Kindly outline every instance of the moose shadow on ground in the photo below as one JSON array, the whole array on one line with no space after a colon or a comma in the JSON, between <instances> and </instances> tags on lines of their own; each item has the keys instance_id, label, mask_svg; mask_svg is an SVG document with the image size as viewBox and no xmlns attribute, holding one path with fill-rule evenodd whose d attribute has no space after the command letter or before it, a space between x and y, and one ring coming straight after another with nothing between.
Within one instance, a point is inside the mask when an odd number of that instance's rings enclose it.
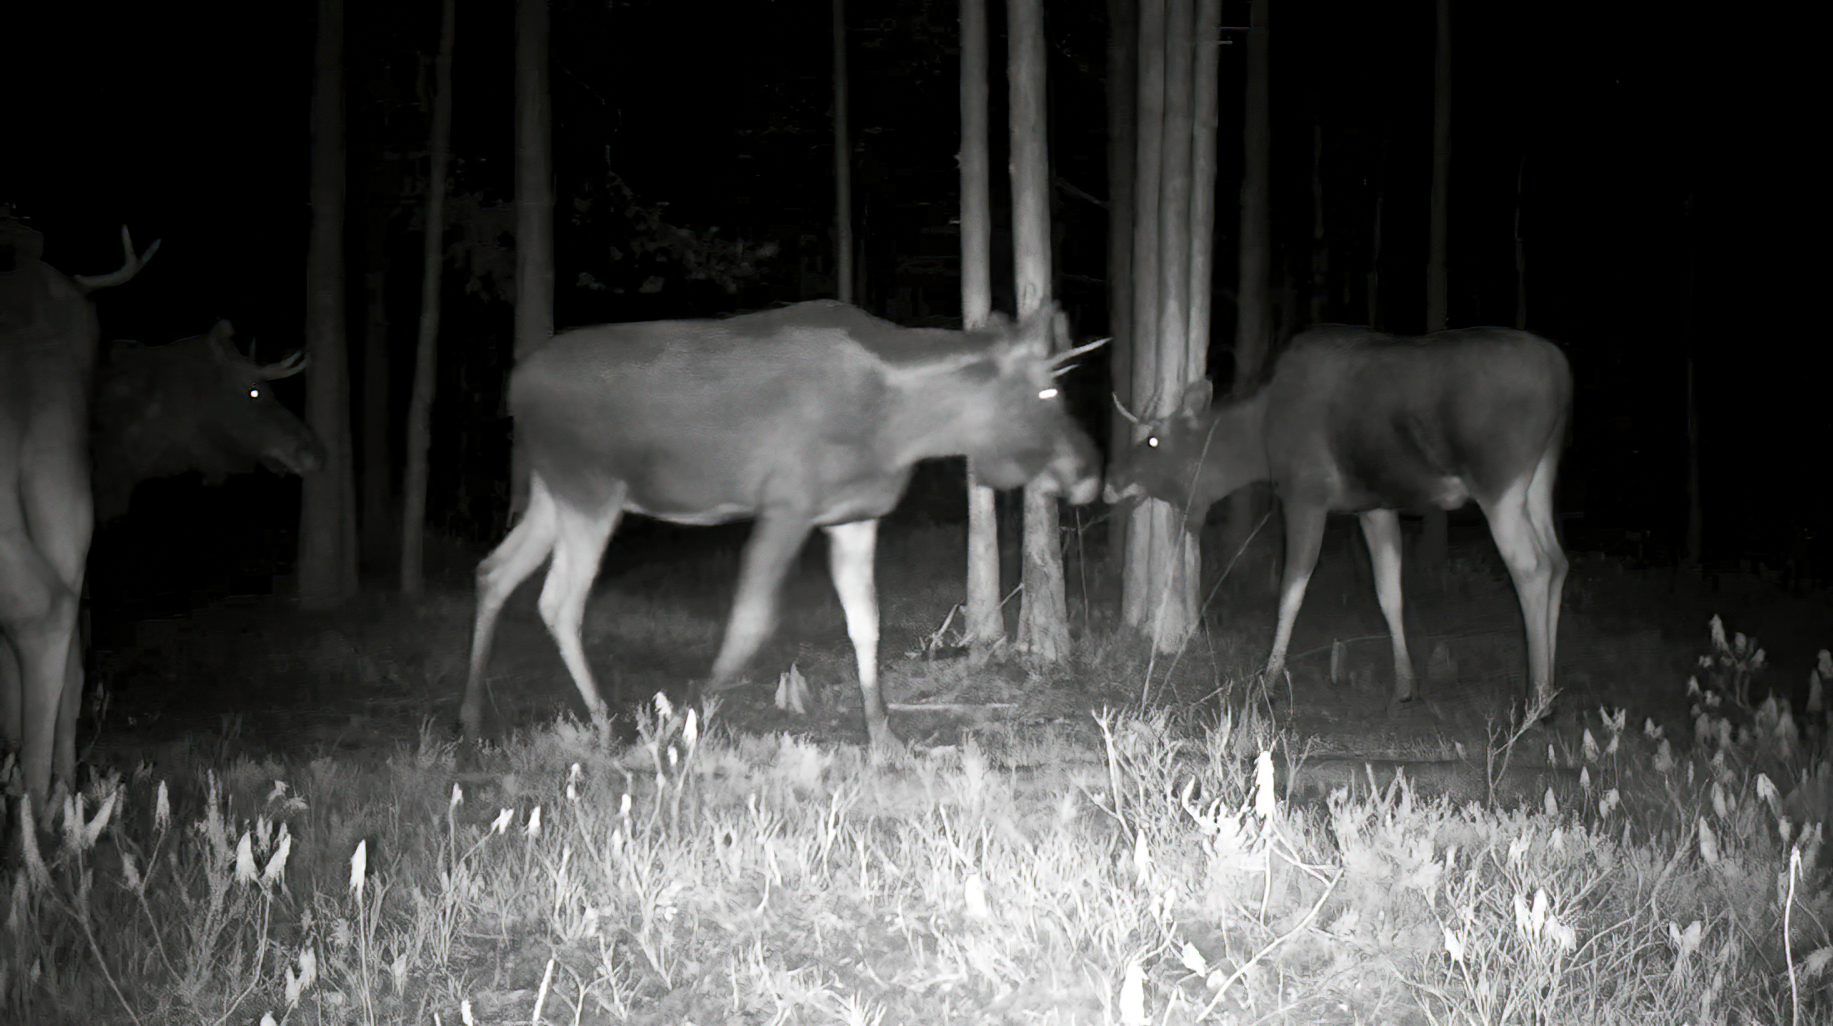
<instances>
[{"instance_id":1,"label":"moose shadow on ground","mask_svg":"<svg viewBox=\"0 0 1833 1026\"><path fill-rule=\"evenodd\" d=\"M1432 762L1474 753L1505 725L1524 688L1524 642L1514 592L1481 522L1454 527L1451 564L1441 580L1423 580L1409 561L1406 616L1423 692L1417 702L1390 710L1391 654L1359 544L1344 541L1354 521L1335 522L1294 632L1287 683L1266 692L1248 685L1270 642L1276 601L1271 575L1278 553L1248 554L1217 587L1220 560L1208 560L1204 593L1213 588L1205 629L1180 656L1151 658L1116 622L1117 578L1101 553L1107 532L1099 524L1064 530L1077 659L1065 669L1030 674L1017 659L977 666L955 656L943 629L961 586L963 527L887 523L877 565L884 625L881 659L894 730L917 746L953 743L969 731L1053 722L1095 733L1094 711L1144 703L1184 710L1253 702L1317 754ZM419 601L373 592L335 613L303 613L284 600L227 598L185 615L111 625L81 735L89 764L126 770L145 762L172 773L200 760L366 754L455 736L472 616L471 570L485 548L447 545L433 561L436 581ZM1708 645L1708 621L1714 614L1767 649L1769 669L1755 691L1775 690L1801 707L1815 653L1833 642L1833 592L1789 595L1770 572L1726 567L1711 574L1667 568L1633 568L1620 559L1574 551L1561 622L1557 666L1563 709L1625 708L1633 725L1650 719L1681 741L1690 736L1686 683ZM632 525L613 542L586 617L586 649L604 689L630 702L662 691L678 699L694 675L707 673L723 630L745 530ZM733 732L789 731L821 740L862 743L864 734L851 649L817 538L804 553L786 588L781 629L753 666L748 685L722 693L714 721ZM539 575L510 600L491 667L485 729L497 733L583 713L582 705L535 610ZM793 665L809 686L805 713L778 709L778 676Z\"/></svg>"}]
</instances>

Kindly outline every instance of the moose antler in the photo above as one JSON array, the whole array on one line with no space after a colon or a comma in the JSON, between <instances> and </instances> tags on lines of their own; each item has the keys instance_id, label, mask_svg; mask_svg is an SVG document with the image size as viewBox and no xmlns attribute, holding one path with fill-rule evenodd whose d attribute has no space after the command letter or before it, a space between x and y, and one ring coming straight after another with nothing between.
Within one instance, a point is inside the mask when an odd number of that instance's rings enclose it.
<instances>
[{"instance_id":1,"label":"moose antler","mask_svg":"<svg viewBox=\"0 0 1833 1026\"><path fill-rule=\"evenodd\" d=\"M150 261L159 248L161 241L155 241L144 254L136 257L128 228L123 226L121 232L122 242L125 256L123 266L118 270L107 274L91 276L77 275L73 280L86 289L95 289L122 284L134 277L145 264Z\"/></svg>"}]
</instances>

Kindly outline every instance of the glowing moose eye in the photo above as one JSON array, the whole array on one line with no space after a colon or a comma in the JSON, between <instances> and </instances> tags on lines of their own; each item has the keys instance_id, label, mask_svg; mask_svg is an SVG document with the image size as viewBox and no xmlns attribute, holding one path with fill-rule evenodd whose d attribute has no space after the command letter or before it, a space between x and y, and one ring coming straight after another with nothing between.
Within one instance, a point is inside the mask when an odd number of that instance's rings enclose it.
<instances>
[{"instance_id":1,"label":"glowing moose eye","mask_svg":"<svg viewBox=\"0 0 1833 1026\"><path fill-rule=\"evenodd\" d=\"M257 387L251 386L248 391L249 397L252 399L259 399L261 395L261 390Z\"/></svg>"},{"instance_id":2,"label":"glowing moose eye","mask_svg":"<svg viewBox=\"0 0 1833 1026\"><path fill-rule=\"evenodd\" d=\"M1160 444L1159 438L1156 436L1149 436L1145 443L1148 447L1157 448Z\"/></svg>"},{"instance_id":3,"label":"glowing moose eye","mask_svg":"<svg viewBox=\"0 0 1833 1026\"><path fill-rule=\"evenodd\" d=\"M1038 392L1038 398L1041 400L1049 400L1053 399L1059 394L1059 390L1054 387L1046 387Z\"/></svg>"}]
</instances>

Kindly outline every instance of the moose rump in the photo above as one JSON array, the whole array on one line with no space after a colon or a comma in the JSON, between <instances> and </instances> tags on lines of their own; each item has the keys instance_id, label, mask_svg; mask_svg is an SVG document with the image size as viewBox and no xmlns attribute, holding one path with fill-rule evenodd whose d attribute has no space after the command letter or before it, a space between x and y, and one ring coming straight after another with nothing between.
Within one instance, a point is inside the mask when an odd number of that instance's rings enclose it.
<instances>
[{"instance_id":1,"label":"moose rump","mask_svg":"<svg viewBox=\"0 0 1833 1026\"><path fill-rule=\"evenodd\" d=\"M1172 417L1142 425L1139 442L1109 470L1110 496L1142 492L1181 507L1194 531L1212 505L1243 486L1268 480L1282 501L1287 550L1275 638L1265 671L1269 679L1282 672L1292 626L1317 558L1327 513L1359 515L1393 649L1396 702L1414 697L1414 675L1402 624L1398 510L1456 509L1472 498L1480 505L1517 591L1527 637L1529 697L1550 702L1560 600L1567 564L1555 532L1551 496L1570 415L1573 383L1565 356L1550 342L1525 332L1499 328L1462 329L1402 338L1359 327L1323 325L1299 334L1276 362L1270 380L1252 395L1212 404L1209 382L1193 384Z\"/></svg>"},{"instance_id":2,"label":"moose rump","mask_svg":"<svg viewBox=\"0 0 1833 1026\"><path fill-rule=\"evenodd\" d=\"M1097 451L1065 411L1053 378L1068 355L1050 356L1063 321L1050 310L974 332L902 328L840 302L817 301L726 319L604 325L561 333L524 357L510 376L509 400L527 488L526 509L506 540L480 565L471 663L460 719L473 737L482 721L482 685L496 619L513 589L552 556L538 607L588 710L602 730L609 716L584 655L580 637L585 602L608 540L626 511L693 526L756 518L743 552L736 597L710 682L714 690L732 683L772 632L781 581L809 532L820 527L830 538L831 571L855 650L868 733L874 744L893 743L877 681L878 613L873 569L877 520L897 505L918 460L966 454L986 484L1009 489L1039 478L1075 502L1091 501L1099 487Z\"/></svg>"}]
</instances>

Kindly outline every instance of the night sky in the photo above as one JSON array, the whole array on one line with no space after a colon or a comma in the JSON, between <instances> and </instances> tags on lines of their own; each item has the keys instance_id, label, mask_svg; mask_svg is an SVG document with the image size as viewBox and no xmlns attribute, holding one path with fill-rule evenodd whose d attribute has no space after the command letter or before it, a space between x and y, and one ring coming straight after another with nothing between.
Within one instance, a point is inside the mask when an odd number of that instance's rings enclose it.
<instances>
[{"instance_id":1,"label":"night sky","mask_svg":"<svg viewBox=\"0 0 1833 1026\"><path fill-rule=\"evenodd\" d=\"M1817 256L1806 256L1827 222L1819 163L1807 159L1821 122L1802 27L1740 20L1728 9L1610 2L1575 5L1460 4L1455 12L1451 323L1511 323L1515 309L1513 241L1517 202L1529 253L1528 326L1566 348L1581 389L1567 476L1585 485L1561 501L1593 522L1678 532L1684 523L1685 359L1694 356L1703 423L1709 547L1732 550L1826 517L1829 422ZM189 21L160 6L38 5L6 15L12 71L0 191L46 238L46 259L69 274L118 267L118 226L165 245L145 275L101 301L105 336L160 342L200 333L227 316L273 360L302 335L313 5L299 3ZM777 2L556 4L553 9L558 325L722 313L810 297L800 267L830 246L829 3ZM1313 126L1322 126L1326 231L1335 270L1331 318L1366 321L1361 284L1375 197L1384 193L1383 328L1422 328L1433 77L1433 4L1419 3L1274 3L1272 21L1275 228L1280 262L1302 299L1310 266ZM957 209L956 6L857 0L849 6L857 208L868 261L867 307L887 316L953 313L947 281L892 307L901 258L954 244L936 231ZM428 123L415 94L427 82L440 5L351 5L348 20L351 338L361 336L361 278L373 252L383 261L392 346L401 353L413 344L420 236L414 217ZM1103 332L1104 168L1105 5L1046 3L1060 295L1085 336ZM494 204L510 197L513 5L459 3L454 186ZM663 273L659 291L637 287L651 274L602 200L613 175L679 228L783 245L783 254L737 294ZM499 431L495 396L509 344L509 308L463 293L464 274L448 277L447 370L442 413L474 433ZM1222 52L1216 353L1230 344L1243 44ZM466 481L496 474L487 459L444 454L434 509L467 510ZM492 542L502 522L479 512L447 527ZM1003 38L995 38L994 96L1003 103ZM1224 24L1245 24L1247 5L1227 3ZM575 287L582 271L609 289Z\"/></svg>"}]
</instances>

